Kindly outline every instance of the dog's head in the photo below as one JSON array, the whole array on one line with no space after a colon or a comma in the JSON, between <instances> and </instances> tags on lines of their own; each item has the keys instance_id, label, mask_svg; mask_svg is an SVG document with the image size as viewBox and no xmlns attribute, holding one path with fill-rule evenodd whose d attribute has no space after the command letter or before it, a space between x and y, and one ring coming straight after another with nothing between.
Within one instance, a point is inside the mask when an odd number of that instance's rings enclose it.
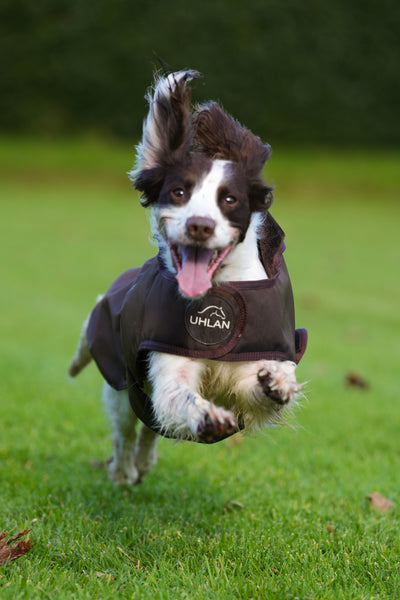
<instances>
[{"instance_id":1,"label":"dog's head","mask_svg":"<svg viewBox=\"0 0 400 600\"><path fill-rule=\"evenodd\" d=\"M264 145L261 140L231 117L215 101L205 104L192 111L188 82L199 74L193 71L180 71L156 80L154 88L147 96L150 109L143 128L143 138L137 149L137 163L130 175L137 189L142 192L142 205L152 207L156 226L156 235L167 266L175 273L181 292L186 296L192 298L202 295L211 287L213 278L229 253L244 240L253 213L267 210L272 200L272 189L262 181L260 173L271 152L269 145Z\"/></svg>"}]
</instances>

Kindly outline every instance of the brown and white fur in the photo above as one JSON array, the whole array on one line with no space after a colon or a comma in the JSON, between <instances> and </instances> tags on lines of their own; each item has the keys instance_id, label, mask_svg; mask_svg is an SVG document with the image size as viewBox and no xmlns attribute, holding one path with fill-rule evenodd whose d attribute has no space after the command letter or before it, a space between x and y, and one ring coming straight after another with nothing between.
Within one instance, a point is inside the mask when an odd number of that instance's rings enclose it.
<instances>
[{"instance_id":1,"label":"brown and white fur","mask_svg":"<svg viewBox=\"0 0 400 600\"><path fill-rule=\"evenodd\" d=\"M176 275L182 295L192 298L201 296L211 284L225 281L258 280L268 277L258 255L258 226L271 201L271 189L260 178L261 170L271 151L268 146L224 112L217 103L209 103L192 110L188 82L199 74L192 71L181 71L156 79L154 88L148 93L149 112L143 126L143 138L137 149L137 162L130 175L137 189L142 192L142 205L151 207L151 222L165 265ZM246 430L253 430L280 420L283 411L294 402L301 392L295 374L296 363L288 361L227 362L188 358L152 351L148 361L148 383L155 416L163 431L178 438L200 441L222 439L238 429L237 416L242 415ZM159 436L142 424L140 435L136 433L137 419L130 406L127 391L116 391L105 382L102 396L113 427L113 456L108 465L109 476L117 484L137 484L156 462L156 441ZM91 360L86 341L86 328L84 324L79 346L70 368L71 375L75 375ZM207 265L196 268L189 264L189 276L182 263L193 260L193 253L206 256Z\"/></svg>"}]
</instances>

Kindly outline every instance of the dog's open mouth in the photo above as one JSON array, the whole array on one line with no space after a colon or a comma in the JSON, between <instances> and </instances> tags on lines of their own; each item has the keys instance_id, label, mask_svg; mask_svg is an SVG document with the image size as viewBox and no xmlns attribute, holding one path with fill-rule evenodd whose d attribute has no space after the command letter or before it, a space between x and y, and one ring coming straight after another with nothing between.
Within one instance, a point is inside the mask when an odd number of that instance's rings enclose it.
<instances>
[{"instance_id":1,"label":"dog's open mouth","mask_svg":"<svg viewBox=\"0 0 400 600\"><path fill-rule=\"evenodd\" d=\"M187 296L193 298L203 294L212 287L212 278L224 259L233 247L229 245L222 250L210 249L200 247L180 245L176 246L169 244L172 257L174 261L177 272L176 278L182 292Z\"/></svg>"}]
</instances>

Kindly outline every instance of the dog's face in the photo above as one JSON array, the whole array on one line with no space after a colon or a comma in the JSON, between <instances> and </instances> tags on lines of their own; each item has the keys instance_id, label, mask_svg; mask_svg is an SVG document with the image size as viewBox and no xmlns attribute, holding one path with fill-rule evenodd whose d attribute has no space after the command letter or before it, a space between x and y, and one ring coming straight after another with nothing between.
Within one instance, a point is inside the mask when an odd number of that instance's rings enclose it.
<instances>
[{"instance_id":1,"label":"dog's face","mask_svg":"<svg viewBox=\"0 0 400 600\"><path fill-rule=\"evenodd\" d=\"M252 133L242 127L214 103L199 108L195 115L191 114L187 88L188 72L179 72L159 81L153 97L149 97L150 111L144 126L143 142L138 149L138 167L133 174L136 187L144 193L144 205L152 207L157 237L167 266L174 271L181 291L186 296L192 298L202 295L211 287L213 277L224 262L225 257L244 239L253 212L266 210L271 202L271 189L259 178L259 173L270 152Z\"/></svg>"},{"instance_id":2,"label":"dog's face","mask_svg":"<svg viewBox=\"0 0 400 600\"><path fill-rule=\"evenodd\" d=\"M172 267L176 269L178 283L183 294L189 297L198 297L209 289L214 276L223 263L225 258L234 247L243 240L248 227L252 210L249 193L243 177L237 176L239 167L232 162L218 159L214 160L195 154L184 168L172 169L166 176L157 202L153 209L158 232L165 249L165 256Z\"/></svg>"}]
</instances>

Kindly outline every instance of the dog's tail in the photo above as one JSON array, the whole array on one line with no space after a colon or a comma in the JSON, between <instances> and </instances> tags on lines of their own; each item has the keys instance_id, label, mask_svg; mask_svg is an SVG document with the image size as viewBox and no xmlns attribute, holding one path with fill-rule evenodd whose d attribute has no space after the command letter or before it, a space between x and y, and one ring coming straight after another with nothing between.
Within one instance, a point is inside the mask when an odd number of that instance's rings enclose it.
<instances>
[{"instance_id":1,"label":"dog's tail","mask_svg":"<svg viewBox=\"0 0 400 600\"><path fill-rule=\"evenodd\" d=\"M87 330L89 319L88 317L83 324L82 327L77 349L68 370L70 376L73 377L77 376L92 360L92 356L89 349L87 339Z\"/></svg>"}]
</instances>

